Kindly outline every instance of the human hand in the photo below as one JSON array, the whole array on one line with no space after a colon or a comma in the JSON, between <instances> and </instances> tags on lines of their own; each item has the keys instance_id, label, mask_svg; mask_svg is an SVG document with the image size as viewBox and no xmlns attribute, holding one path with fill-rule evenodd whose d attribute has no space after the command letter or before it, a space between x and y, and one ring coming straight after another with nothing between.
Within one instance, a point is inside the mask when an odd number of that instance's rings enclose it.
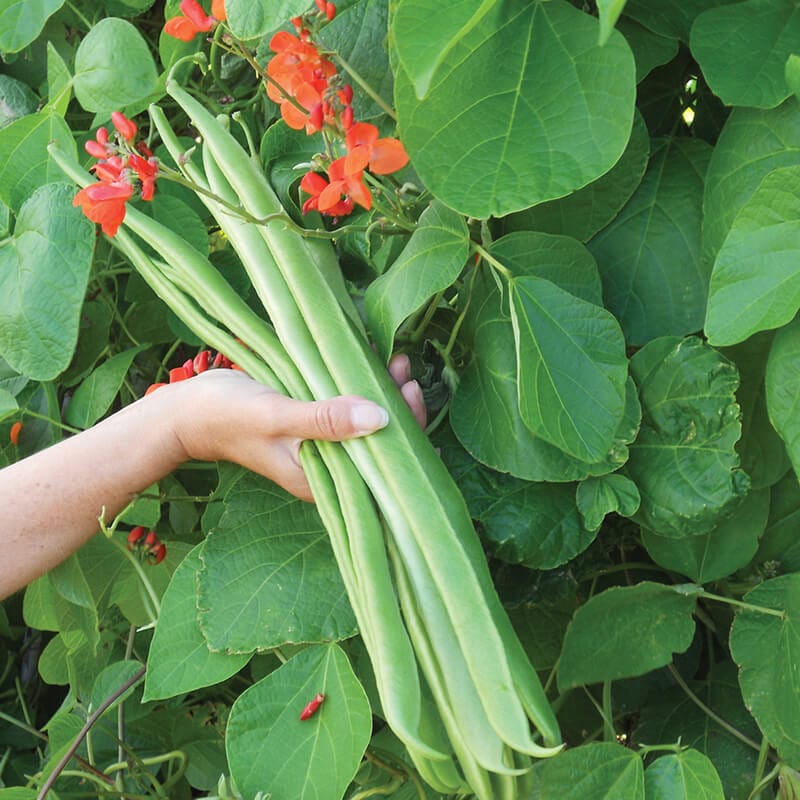
<instances>
[{"instance_id":1,"label":"human hand","mask_svg":"<svg viewBox=\"0 0 800 800\"><path fill-rule=\"evenodd\" d=\"M380 429L388 423L386 411L374 403L361 397L341 396L322 401L306 402L294 400L253 380L240 371L210 370L189 380L174 384L176 409L174 433L186 458L208 461L227 460L244 466L269 478L300 499L314 501L299 459L300 444L307 439L337 441L366 435ZM393 357L388 369L418 422L424 427L426 415L421 389L410 377L410 366L407 356ZM166 399L162 388L156 394Z\"/></svg>"}]
</instances>

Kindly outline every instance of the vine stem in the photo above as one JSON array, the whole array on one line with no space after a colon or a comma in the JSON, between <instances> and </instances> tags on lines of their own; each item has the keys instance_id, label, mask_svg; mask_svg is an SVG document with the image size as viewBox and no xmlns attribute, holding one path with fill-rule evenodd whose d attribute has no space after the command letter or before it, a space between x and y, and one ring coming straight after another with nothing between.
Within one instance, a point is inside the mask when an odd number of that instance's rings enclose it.
<instances>
[{"instance_id":1,"label":"vine stem","mask_svg":"<svg viewBox=\"0 0 800 800\"><path fill-rule=\"evenodd\" d=\"M746 610L778 617L783 620L786 620L786 611L752 604L727 597L710 593L702 589L700 596L709 599L735 606Z\"/></svg>"},{"instance_id":2,"label":"vine stem","mask_svg":"<svg viewBox=\"0 0 800 800\"><path fill-rule=\"evenodd\" d=\"M760 752L761 746L720 717L693 692L673 664L668 664L667 668L676 682L681 688L690 700L696 705L711 719L730 734L740 741L752 748Z\"/></svg>"},{"instance_id":3,"label":"vine stem","mask_svg":"<svg viewBox=\"0 0 800 800\"><path fill-rule=\"evenodd\" d=\"M68 749L53 769L37 795L36 800L44 800L48 793L71 759L88 733L96 722L110 706L130 688L137 684L145 676L146 666L142 667L99 705L97 709L88 716L86 721Z\"/></svg>"}]
</instances>

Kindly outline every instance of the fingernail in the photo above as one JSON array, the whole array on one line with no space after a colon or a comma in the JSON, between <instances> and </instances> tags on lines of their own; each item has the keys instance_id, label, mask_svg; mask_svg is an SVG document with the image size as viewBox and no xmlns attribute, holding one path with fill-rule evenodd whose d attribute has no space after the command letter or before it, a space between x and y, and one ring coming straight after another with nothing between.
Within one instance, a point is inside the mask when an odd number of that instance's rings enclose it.
<instances>
[{"instance_id":1,"label":"fingernail","mask_svg":"<svg viewBox=\"0 0 800 800\"><path fill-rule=\"evenodd\" d=\"M366 434L385 427L389 421L389 416L387 411L379 405L362 403L354 406L351 410L351 421L353 426L358 433Z\"/></svg>"}]
</instances>

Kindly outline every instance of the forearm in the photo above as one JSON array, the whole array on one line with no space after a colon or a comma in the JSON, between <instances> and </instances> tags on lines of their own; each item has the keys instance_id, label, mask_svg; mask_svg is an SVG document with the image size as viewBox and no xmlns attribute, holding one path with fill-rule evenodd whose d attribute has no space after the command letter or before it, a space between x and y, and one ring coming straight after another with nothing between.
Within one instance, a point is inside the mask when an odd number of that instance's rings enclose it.
<instances>
[{"instance_id":1,"label":"forearm","mask_svg":"<svg viewBox=\"0 0 800 800\"><path fill-rule=\"evenodd\" d=\"M172 471L185 459L171 423L181 411L176 405L178 399L172 392L158 392L129 406L94 427L4 469L0 481L0 545L5 556L0 562L0 597L6 596L57 565L99 531L98 518L105 508L105 517L110 520L130 502L134 495Z\"/></svg>"}]
</instances>

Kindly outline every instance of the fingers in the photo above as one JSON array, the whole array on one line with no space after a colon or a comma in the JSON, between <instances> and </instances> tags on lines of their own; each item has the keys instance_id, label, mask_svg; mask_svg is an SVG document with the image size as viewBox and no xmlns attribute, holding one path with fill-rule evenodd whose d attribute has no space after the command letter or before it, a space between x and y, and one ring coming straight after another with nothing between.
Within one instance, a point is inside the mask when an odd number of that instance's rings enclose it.
<instances>
[{"instance_id":1,"label":"fingers","mask_svg":"<svg viewBox=\"0 0 800 800\"><path fill-rule=\"evenodd\" d=\"M281 412L280 431L283 435L301 439L312 439L330 441L338 441L370 434L386 426L389 421L388 413L380 406L363 398L347 396L341 396L326 400L310 402L300 402L286 398L285 408Z\"/></svg>"},{"instance_id":2,"label":"fingers","mask_svg":"<svg viewBox=\"0 0 800 800\"><path fill-rule=\"evenodd\" d=\"M423 394L419 383L411 378L411 365L409 357L404 354L399 354L392 357L388 366L389 373L400 390L405 401L411 410L420 427L425 428L427 421L427 413Z\"/></svg>"},{"instance_id":3,"label":"fingers","mask_svg":"<svg viewBox=\"0 0 800 800\"><path fill-rule=\"evenodd\" d=\"M392 357L388 365L388 370L395 383L400 387L411 380L411 365L409 357L405 354L397 354Z\"/></svg>"}]
</instances>

